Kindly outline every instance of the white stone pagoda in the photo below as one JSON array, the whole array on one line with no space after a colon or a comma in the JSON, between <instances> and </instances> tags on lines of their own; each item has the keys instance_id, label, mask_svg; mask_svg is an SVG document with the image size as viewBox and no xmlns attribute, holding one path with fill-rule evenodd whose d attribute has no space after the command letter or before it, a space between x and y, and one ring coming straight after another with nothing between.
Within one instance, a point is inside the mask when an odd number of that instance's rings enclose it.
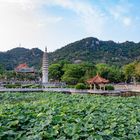
<instances>
[{"instance_id":1,"label":"white stone pagoda","mask_svg":"<svg viewBox=\"0 0 140 140\"><path fill-rule=\"evenodd\" d=\"M43 55L42 69L42 84L44 84L44 85L48 83L48 59L47 48L46 46L45 51Z\"/></svg>"}]
</instances>

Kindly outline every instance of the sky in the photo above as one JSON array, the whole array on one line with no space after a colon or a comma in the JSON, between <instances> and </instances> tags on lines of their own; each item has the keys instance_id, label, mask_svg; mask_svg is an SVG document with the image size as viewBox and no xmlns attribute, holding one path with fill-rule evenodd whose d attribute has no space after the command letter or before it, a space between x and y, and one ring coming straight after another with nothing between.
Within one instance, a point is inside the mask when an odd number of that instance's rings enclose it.
<instances>
[{"instance_id":1,"label":"sky","mask_svg":"<svg viewBox=\"0 0 140 140\"><path fill-rule=\"evenodd\" d=\"M38 48L42 50L47 46L49 53L68 44L81 39L88 37L95 37L101 40L113 40L117 42L123 42L127 40L136 42L140 42L140 9L139 11L140 4L140 0L0 0L0 51L6 51L16 47L34 48Z\"/></svg>"}]
</instances>

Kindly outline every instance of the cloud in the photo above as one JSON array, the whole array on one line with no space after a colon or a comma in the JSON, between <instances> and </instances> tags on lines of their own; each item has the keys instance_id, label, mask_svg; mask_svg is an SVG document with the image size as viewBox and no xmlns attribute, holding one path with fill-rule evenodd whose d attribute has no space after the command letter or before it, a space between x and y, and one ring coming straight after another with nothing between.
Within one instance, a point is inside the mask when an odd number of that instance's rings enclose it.
<instances>
[{"instance_id":1,"label":"cloud","mask_svg":"<svg viewBox=\"0 0 140 140\"><path fill-rule=\"evenodd\" d=\"M54 34L56 34L56 36L59 36L60 32L57 28L54 32L54 30L57 26L59 29L59 22L60 22L66 17L62 17L59 15L55 15L47 13L44 14L40 13L41 8L45 5L47 9L47 7L53 7L57 6L70 11L74 13L79 22L80 23L75 23L84 29L82 30L85 30L85 34L90 35L97 36L101 36L102 32L104 28L105 18L104 14L99 9L87 2L78 0L72 0L74 1L68 0L0 0L0 23L1 23L0 27L1 33L0 31L1 45L1 50L6 50L11 47L15 47L20 43L24 45L22 46L33 47L46 45L46 41L51 47L53 51L55 47L55 49L61 44L66 45L62 42L66 42L63 40L61 40L61 43L55 43L59 41L58 37L54 39ZM67 35L67 43L71 42L73 37L69 35L68 37ZM67 25L66 21L63 21L64 28L68 26ZM52 40L50 37L52 34ZM2 46L6 46L3 49ZM54 42L52 43L49 42Z\"/></svg>"},{"instance_id":2,"label":"cloud","mask_svg":"<svg viewBox=\"0 0 140 140\"><path fill-rule=\"evenodd\" d=\"M124 0L118 1L112 4L106 4L105 6L106 1L102 0L102 5L95 1L89 0L29 0L0 0L0 40L1 38L0 45L0 50L6 50L15 47L20 43L25 47L31 48L34 47L39 47L43 49L46 44L50 45L49 46L49 51L52 51L71 42L83 38L81 37L94 36L103 39L114 39L117 33L120 35L119 31L124 31L124 37L125 35L125 28L129 29L133 26L135 21L133 16L131 14L132 5L128 1ZM72 18L66 15L68 13L72 14ZM60 8L61 9L59 13L55 12ZM42 7L46 7L43 12ZM61 13L62 11L67 13ZM116 33L112 35L112 32ZM47 9L51 9L50 11Z\"/></svg>"},{"instance_id":3,"label":"cloud","mask_svg":"<svg viewBox=\"0 0 140 140\"><path fill-rule=\"evenodd\" d=\"M80 18L80 25L81 25L86 29L87 33L99 35L97 34L101 34L104 27L104 25L106 18L105 14L98 8L90 3L84 1L78 0L72 0L74 1L68 0L34 0L25 0L27 1L22 0L21 4L25 6L22 7L26 7L27 3L29 8L31 4L33 8L34 7L36 7L37 8L42 6L40 5L53 6L58 6L66 9L67 10L73 11L77 16L77 18ZM63 19L61 18L60 17L56 19Z\"/></svg>"},{"instance_id":4,"label":"cloud","mask_svg":"<svg viewBox=\"0 0 140 140\"><path fill-rule=\"evenodd\" d=\"M42 4L37 0L31 1L33 0L0 0L0 41L0 50L3 51L8 50L6 49L17 47L20 42L24 47L30 48L35 47L42 47L46 45L46 40L41 39L44 38L41 36L49 36L49 32L44 33L45 28L49 28L54 25L61 21L62 19L61 17L57 16L50 15L46 13L45 16L41 15L40 16L39 9Z\"/></svg>"},{"instance_id":5,"label":"cloud","mask_svg":"<svg viewBox=\"0 0 140 140\"><path fill-rule=\"evenodd\" d=\"M52 1L48 1L53 5L57 5L67 9L71 10L76 13L79 18L81 19L81 24L82 22L83 28L85 28L87 32L88 33L94 35L101 35L104 28L105 23L106 21L106 17L104 13L99 9L95 6L89 3L84 1L74 0L73 1L69 0L54 0Z\"/></svg>"},{"instance_id":6,"label":"cloud","mask_svg":"<svg viewBox=\"0 0 140 140\"><path fill-rule=\"evenodd\" d=\"M132 19L129 17L123 17L122 21L123 19L123 24L127 27L131 26L132 24Z\"/></svg>"},{"instance_id":7,"label":"cloud","mask_svg":"<svg viewBox=\"0 0 140 140\"><path fill-rule=\"evenodd\" d=\"M109 10L109 12L114 19L115 20L121 23L122 24L124 25L122 26L129 27L133 24L133 20L135 19L132 19L131 14L131 8L133 7L132 4L131 4L128 2L124 0L122 2L122 0L118 2L119 3L112 6L113 7L108 8Z\"/></svg>"},{"instance_id":8,"label":"cloud","mask_svg":"<svg viewBox=\"0 0 140 140\"><path fill-rule=\"evenodd\" d=\"M39 24L38 18L31 9L26 10L22 9L22 8L18 2L16 1L10 2L12 1L0 1L0 32L0 40L1 38L0 46L1 50L6 50L10 48L15 47L21 42L29 42L25 45L31 45L31 41L33 44L33 40L38 37L37 36L37 35L39 32L38 24ZM30 43L29 41L31 39Z\"/></svg>"}]
</instances>

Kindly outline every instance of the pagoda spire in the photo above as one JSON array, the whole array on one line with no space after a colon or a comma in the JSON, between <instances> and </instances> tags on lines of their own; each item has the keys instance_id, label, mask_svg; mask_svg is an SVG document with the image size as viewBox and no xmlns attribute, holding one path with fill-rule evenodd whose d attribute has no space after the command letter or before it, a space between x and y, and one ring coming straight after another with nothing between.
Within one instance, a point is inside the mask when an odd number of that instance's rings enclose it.
<instances>
[{"instance_id":1,"label":"pagoda spire","mask_svg":"<svg viewBox=\"0 0 140 140\"><path fill-rule=\"evenodd\" d=\"M42 68L42 83L44 84L48 83L48 60L47 47L45 47L45 51L43 55Z\"/></svg>"},{"instance_id":2,"label":"pagoda spire","mask_svg":"<svg viewBox=\"0 0 140 140\"><path fill-rule=\"evenodd\" d=\"M45 48L45 52L47 52L47 45Z\"/></svg>"}]
</instances>

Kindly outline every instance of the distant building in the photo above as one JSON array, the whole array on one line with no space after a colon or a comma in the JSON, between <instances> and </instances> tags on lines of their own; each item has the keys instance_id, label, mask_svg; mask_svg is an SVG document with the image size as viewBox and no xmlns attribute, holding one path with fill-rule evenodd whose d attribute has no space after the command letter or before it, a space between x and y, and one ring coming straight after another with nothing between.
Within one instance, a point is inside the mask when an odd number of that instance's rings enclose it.
<instances>
[{"instance_id":1,"label":"distant building","mask_svg":"<svg viewBox=\"0 0 140 140\"><path fill-rule=\"evenodd\" d=\"M36 70L32 67L30 67L25 63L19 65L15 68L15 72L18 73L34 73L35 71Z\"/></svg>"}]
</instances>

